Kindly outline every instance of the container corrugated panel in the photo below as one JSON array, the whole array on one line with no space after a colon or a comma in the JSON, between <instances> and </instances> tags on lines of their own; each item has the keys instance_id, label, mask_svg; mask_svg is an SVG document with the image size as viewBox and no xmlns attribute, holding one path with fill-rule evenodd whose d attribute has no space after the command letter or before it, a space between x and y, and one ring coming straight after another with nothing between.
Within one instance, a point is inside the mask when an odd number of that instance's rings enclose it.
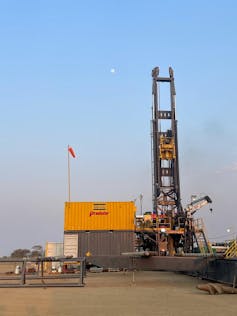
<instances>
[{"instance_id":1,"label":"container corrugated panel","mask_svg":"<svg viewBox=\"0 0 237 316\"><path fill-rule=\"evenodd\" d=\"M78 238L78 256L83 257L89 255L93 256L112 255L120 255L124 252L130 252L134 251L134 240L135 236L133 231L85 231L83 232L81 231L74 234L75 238ZM67 237L67 234L63 235Z\"/></svg>"},{"instance_id":2,"label":"container corrugated panel","mask_svg":"<svg viewBox=\"0 0 237 316\"><path fill-rule=\"evenodd\" d=\"M67 256L78 257L78 234L64 234L64 256Z\"/></svg>"},{"instance_id":3,"label":"container corrugated panel","mask_svg":"<svg viewBox=\"0 0 237 316\"><path fill-rule=\"evenodd\" d=\"M134 230L134 221L136 209L134 202L65 202L64 231L93 230Z\"/></svg>"},{"instance_id":4,"label":"container corrugated panel","mask_svg":"<svg viewBox=\"0 0 237 316\"><path fill-rule=\"evenodd\" d=\"M45 252L45 256L48 257L62 257L63 255L63 243L52 242L48 242L46 243Z\"/></svg>"}]
</instances>

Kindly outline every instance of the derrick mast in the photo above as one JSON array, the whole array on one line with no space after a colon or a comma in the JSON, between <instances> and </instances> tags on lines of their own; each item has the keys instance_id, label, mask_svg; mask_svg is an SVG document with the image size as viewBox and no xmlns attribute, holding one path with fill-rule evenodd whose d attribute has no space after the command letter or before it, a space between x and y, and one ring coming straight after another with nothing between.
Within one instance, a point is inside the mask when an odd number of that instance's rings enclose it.
<instances>
[{"instance_id":1,"label":"derrick mast","mask_svg":"<svg viewBox=\"0 0 237 316\"><path fill-rule=\"evenodd\" d=\"M184 231L185 223L185 219L181 205L179 171L178 149L177 122L175 114L175 90L173 70L169 67L169 77L159 77L159 67L155 67L152 72L152 77L153 81L152 86L153 103L152 112L152 132L153 174L153 219L153 224L156 229L156 249L159 255L173 255L178 252L178 249L183 248L185 236ZM169 88L169 97L168 104L165 105L165 110L163 103L161 110L160 97L160 85L168 82Z\"/></svg>"},{"instance_id":2,"label":"derrick mast","mask_svg":"<svg viewBox=\"0 0 237 316\"><path fill-rule=\"evenodd\" d=\"M173 221L174 218L183 214L181 203L180 192L179 167L178 152L177 123L175 112L175 94L176 96L174 81L173 71L171 67L169 69L169 77L159 77L159 68L157 67L152 70L152 77L153 81L152 88L153 101L152 112L152 136L153 170L153 212L157 215L161 215L169 217L169 221ZM159 99L160 101L160 84L164 83L168 83L170 92L170 100L166 110L161 109ZM161 127L165 126L165 130Z\"/></svg>"}]
</instances>

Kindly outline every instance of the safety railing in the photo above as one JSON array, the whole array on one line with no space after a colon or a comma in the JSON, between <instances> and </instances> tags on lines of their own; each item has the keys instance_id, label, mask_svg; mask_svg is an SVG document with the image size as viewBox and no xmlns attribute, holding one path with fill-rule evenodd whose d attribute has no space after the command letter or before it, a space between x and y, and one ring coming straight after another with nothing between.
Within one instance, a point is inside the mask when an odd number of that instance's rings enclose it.
<instances>
[{"instance_id":1,"label":"safety railing","mask_svg":"<svg viewBox=\"0 0 237 316\"><path fill-rule=\"evenodd\" d=\"M30 258L18 259L16 258L0 259L0 287L81 287L85 285L84 280L86 272L86 265L85 258L65 258L45 257L43 258Z\"/></svg>"}]
</instances>

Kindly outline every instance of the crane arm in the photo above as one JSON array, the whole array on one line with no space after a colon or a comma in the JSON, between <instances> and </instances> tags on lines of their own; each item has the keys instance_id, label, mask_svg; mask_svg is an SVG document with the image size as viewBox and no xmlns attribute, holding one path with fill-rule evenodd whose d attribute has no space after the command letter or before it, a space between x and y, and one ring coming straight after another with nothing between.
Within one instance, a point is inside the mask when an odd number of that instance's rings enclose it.
<instances>
[{"instance_id":1,"label":"crane arm","mask_svg":"<svg viewBox=\"0 0 237 316\"><path fill-rule=\"evenodd\" d=\"M202 197L198 199L191 202L191 203L186 206L185 211L192 216L192 215L197 212L196 211L208 204L213 202L209 196L206 196Z\"/></svg>"}]
</instances>

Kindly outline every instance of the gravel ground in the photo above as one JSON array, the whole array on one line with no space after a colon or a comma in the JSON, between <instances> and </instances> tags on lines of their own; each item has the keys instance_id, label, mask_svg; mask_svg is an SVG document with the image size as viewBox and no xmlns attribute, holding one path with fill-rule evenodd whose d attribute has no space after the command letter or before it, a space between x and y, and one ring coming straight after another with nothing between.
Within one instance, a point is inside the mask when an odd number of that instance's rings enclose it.
<instances>
[{"instance_id":1,"label":"gravel ground","mask_svg":"<svg viewBox=\"0 0 237 316\"><path fill-rule=\"evenodd\" d=\"M150 272L138 271L136 272L116 272L88 273L86 280L86 286L81 288L32 288L0 289L0 316L11 315L17 316L26 315L34 316L51 315L64 316L85 315L87 316L94 315L98 316L103 315L118 316L122 315L131 316L147 315L190 316L203 315L201 316L237 315L237 295L210 295L197 289L195 285L208 282L177 273L163 272Z\"/></svg>"}]
</instances>

